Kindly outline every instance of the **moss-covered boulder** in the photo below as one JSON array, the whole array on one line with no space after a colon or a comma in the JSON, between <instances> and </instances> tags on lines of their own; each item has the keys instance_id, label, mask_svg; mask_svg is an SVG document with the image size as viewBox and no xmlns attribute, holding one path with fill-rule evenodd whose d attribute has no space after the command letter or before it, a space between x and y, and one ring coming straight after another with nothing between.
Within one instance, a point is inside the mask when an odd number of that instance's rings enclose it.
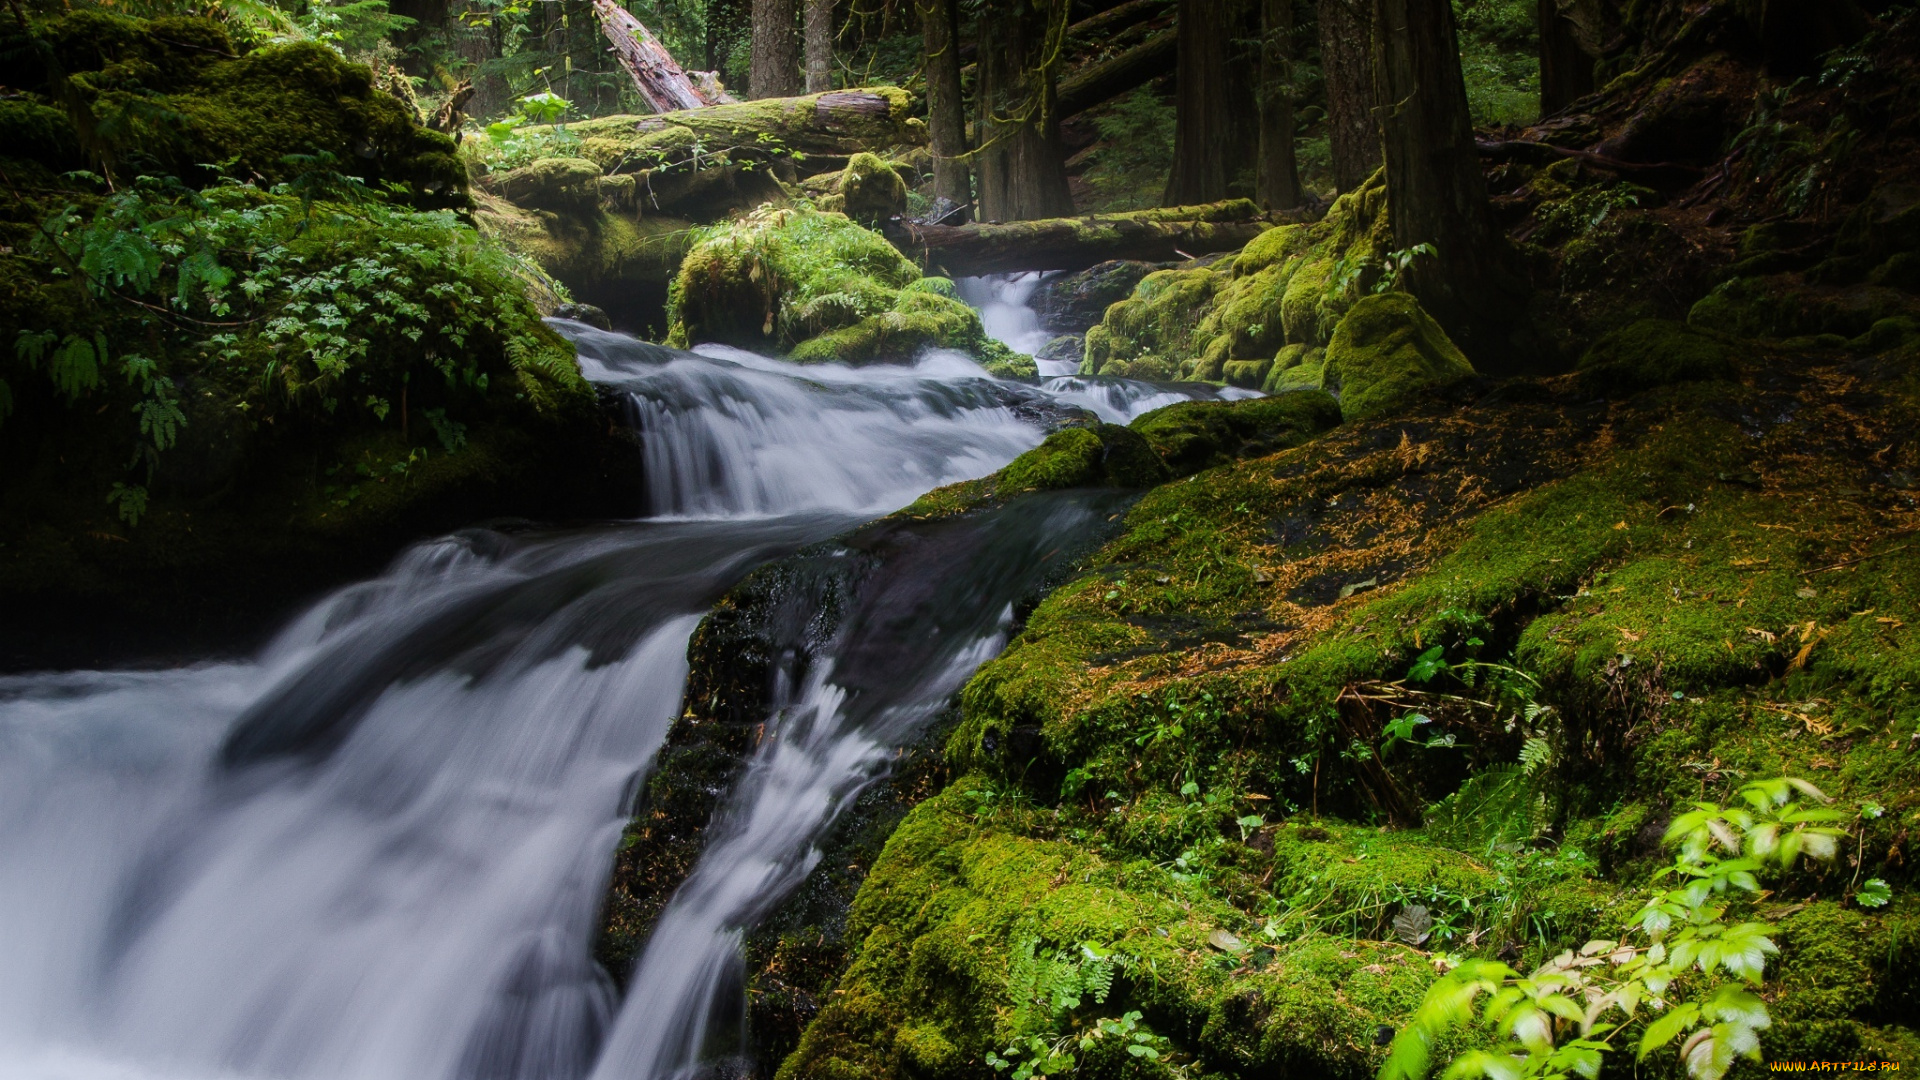
<instances>
[{"instance_id":1,"label":"moss-covered boulder","mask_svg":"<svg viewBox=\"0 0 1920 1080\"><path fill-rule=\"evenodd\" d=\"M87 116L86 130L62 135L45 110L11 106L3 123L28 137L0 141L0 155L41 159L51 171L69 167L76 150L91 165L125 180L140 175L171 175L195 187L228 177L277 181L334 174L356 177L369 186L403 185L410 203L426 208L466 206L467 177L450 137L424 129L403 102L375 88L371 71L316 42L270 44L239 55L219 23L186 16L140 19L84 8L41 22L34 29L59 61L72 102ZM59 92L37 51L10 20L0 35L0 47L21 61L8 82L51 96Z\"/></svg>"},{"instance_id":2,"label":"moss-covered boulder","mask_svg":"<svg viewBox=\"0 0 1920 1080\"><path fill-rule=\"evenodd\" d=\"M1232 377L1241 385L1260 386L1272 369L1276 352L1288 345L1324 346L1340 317L1380 272L1380 261L1390 245L1383 176L1376 176L1362 187L1339 198L1321 222L1277 227L1259 235L1235 256L1146 274L1128 298L1110 305L1100 323L1088 332L1084 372L1156 379L1186 378L1220 382Z\"/></svg>"},{"instance_id":3,"label":"moss-covered boulder","mask_svg":"<svg viewBox=\"0 0 1920 1080\"><path fill-rule=\"evenodd\" d=\"M808 209L769 207L703 232L682 263L671 292L671 342L682 347L707 342L786 352L799 362L909 362L929 347L966 351L998 374L1032 376L1032 358L1013 353L986 336L976 312L954 296L950 280L925 277L885 239L841 214Z\"/></svg>"},{"instance_id":4,"label":"moss-covered boulder","mask_svg":"<svg viewBox=\"0 0 1920 1080\"><path fill-rule=\"evenodd\" d=\"M1602 338L1585 354L1577 366L1597 388L1629 392L1668 383L1731 378L1734 370L1733 351L1722 339L1670 320L1642 320Z\"/></svg>"},{"instance_id":5,"label":"moss-covered boulder","mask_svg":"<svg viewBox=\"0 0 1920 1080\"><path fill-rule=\"evenodd\" d=\"M1340 405L1323 391L1311 390L1238 402L1198 401L1175 403L1136 418L1131 427L1145 437L1173 476L1186 475L1243 458L1261 456L1299 444L1341 423Z\"/></svg>"},{"instance_id":6,"label":"moss-covered boulder","mask_svg":"<svg viewBox=\"0 0 1920 1080\"><path fill-rule=\"evenodd\" d=\"M1410 405L1432 391L1473 376L1474 368L1411 294L1389 293L1363 297L1341 320L1326 351L1321 385L1340 396L1342 414L1350 420L1373 416Z\"/></svg>"},{"instance_id":7,"label":"moss-covered boulder","mask_svg":"<svg viewBox=\"0 0 1920 1080\"><path fill-rule=\"evenodd\" d=\"M871 226L901 215L906 212L907 186L897 170L877 155L863 152L853 155L845 169L838 175L833 193L818 200L820 209L842 212L855 221Z\"/></svg>"},{"instance_id":8,"label":"moss-covered boulder","mask_svg":"<svg viewBox=\"0 0 1920 1080\"><path fill-rule=\"evenodd\" d=\"M1109 260L1079 272L1051 277L1035 290L1030 301L1043 326L1063 332L1082 333L1102 320L1108 307L1129 297L1140 281L1148 274L1171 265L1127 260Z\"/></svg>"}]
</instances>

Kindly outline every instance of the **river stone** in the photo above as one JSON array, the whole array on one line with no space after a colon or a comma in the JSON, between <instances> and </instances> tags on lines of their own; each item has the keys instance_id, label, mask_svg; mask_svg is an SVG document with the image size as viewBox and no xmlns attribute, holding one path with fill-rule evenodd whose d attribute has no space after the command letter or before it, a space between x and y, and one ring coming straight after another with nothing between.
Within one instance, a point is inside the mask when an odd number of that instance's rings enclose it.
<instances>
[{"instance_id":1,"label":"river stone","mask_svg":"<svg viewBox=\"0 0 1920 1080\"><path fill-rule=\"evenodd\" d=\"M1075 333L1057 336L1049 340L1034 356L1037 361L1072 363L1077 367L1084 360L1084 334Z\"/></svg>"},{"instance_id":2,"label":"river stone","mask_svg":"<svg viewBox=\"0 0 1920 1080\"><path fill-rule=\"evenodd\" d=\"M1475 372L1468 360L1410 294L1389 293L1367 296L1356 303L1338 325L1326 353L1322 387L1340 396L1343 416L1350 421L1381 414L1411 405L1427 392L1472 376Z\"/></svg>"},{"instance_id":3,"label":"river stone","mask_svg":"<svg viewBox=\"0 0 1920 1080\"><path fill-rule=\"evenodd\" d=\"M1109 306L1131 296L1135 287L1148 273L1174 265L1122 260L1112 260L1100 263L1084 271L1050 278L1034 292L1031 303L1043 327L1063 333L1082 333L1100 322Z\"/></svg>"}]
</instances>

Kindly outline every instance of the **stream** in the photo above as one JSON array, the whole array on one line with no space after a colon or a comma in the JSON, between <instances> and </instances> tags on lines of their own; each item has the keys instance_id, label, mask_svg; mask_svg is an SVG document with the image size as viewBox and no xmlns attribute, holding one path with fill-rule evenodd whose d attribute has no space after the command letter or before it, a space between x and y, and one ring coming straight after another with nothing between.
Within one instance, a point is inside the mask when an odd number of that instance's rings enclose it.
<instances>
[{"instance_id":1,"label":"stream","mask_svg":"<svg viewBox=\"0 0 1920 1080\"><path fill-rule=\"evenodd\" d=\"M293 619L255 655L162 670L55 672L0 677L0 1076L22 1080L661 1080L689 1075L731 1038L713 1029L739 1014L741 936L812 870L823 830L1007 640L1016 606L1123 505L1113 493L1051 493L954 522L896 525L883 553L822 545L938 486L997 470L1081 408L1112 422L1216 390L1057 375L1032 384L995 380L962 355L934 352L908 367L802 367L726 348L674 351L575 324L557 324L576 343L589 378L626 391L645 454L648 518L574 529L467 530L413 546L378 577L336 591ZM689 638L705 611L752 569L806 548L867 567L813 665L775 690L763 737L715 820L701 858L658 922L622 998L590 953L615 844L683 698Z\"/></svg>"}]
</instances>

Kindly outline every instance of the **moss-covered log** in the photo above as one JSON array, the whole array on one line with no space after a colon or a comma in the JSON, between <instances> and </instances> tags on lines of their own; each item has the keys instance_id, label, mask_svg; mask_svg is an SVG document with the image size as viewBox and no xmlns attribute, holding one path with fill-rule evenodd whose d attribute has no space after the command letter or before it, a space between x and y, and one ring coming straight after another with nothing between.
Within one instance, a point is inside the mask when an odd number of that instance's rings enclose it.
<instances>
[{"instance_id":1,"label":"moss-covered log","mask_svg":"<svg viewBox=\"0 0 1920 1080\"><path fill-rule=\"evenodd\" d=\"M1241 199L1205 205L1010 223L987 223L962 226L905 226L899 241L901 248L932 271L958 276L1041 270L1082 270L1108 260L1158 262L1239 249L1281 220L1262 213L1251 201Z\"/></svg>"},{"instance_id":2,"label":"moss-covered log","mask_svg":"<svg viewBox=\"0 0 1920 1080\"><path fill-rule=\"evenodd\" d=\"M775 164L790 162L801 168L810 154L842 157L865 151L926 145L929 137L924 122L910 115L912 96L900 88L883 86L796 97L759 100L649 116L614 115L568 124L567 131L583 140L580 153L610 174L629 173L728 152L735 161L758 159Z\"/></svg>"}]
</instances>

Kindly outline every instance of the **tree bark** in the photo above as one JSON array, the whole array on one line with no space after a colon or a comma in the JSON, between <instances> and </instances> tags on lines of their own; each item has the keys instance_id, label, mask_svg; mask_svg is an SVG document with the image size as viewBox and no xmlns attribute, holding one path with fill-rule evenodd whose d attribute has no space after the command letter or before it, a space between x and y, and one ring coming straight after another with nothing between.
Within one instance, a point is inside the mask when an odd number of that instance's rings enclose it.
<instances>
[{"instance_id":1,"label":"tree bark","mask_svg":"<svg viewBox=\"0 0 1920 1080\"><path fill-rule=\"evenodd\" d=\"M1299 205L1302 201L1295 148L1295 117L1292 78L1293 27L1292 0L1261 0L1261 23L1259 69L1259 126L1255 199L1265 209L1284 209Z\"/></svg>"},{"instance_id":2,"label":"tree bark","mask_svg":"<svg viewBox=\"0 0 1920 1080\"><path fill-rule=\"evenodd\" d=\"M934 163L934 197L949 199L956 207L970 207L973 200L971 170L967 160L966 121L958 49L959 35L955 0L915 0L922 27L924 61L927 78L928 124ZM964 209L947 220L950 224L964 224L970 217L970 211Z\"/></svg>"},{"instance_id":3,"label":"tree bark","mask_svg":"<svg viewBox=\"0 0 1920 1080\"><path fill-rule=\"evenodd\" d=\"M1594 58L1587 55L1581 47L1572 22L1561 12L1556 0L1538 0L1539 63L1540 67L1540 110L1542 117L1554 114L1594 90Z\"/></svg>"},{"instance_id":4,"label":"tree bark","mask_svg":"<svg viewBox=\"0 0 1920 1080\"><path fill-rule=\"evenodd\" d=\"M1175 69L1177 60L1177 31L1165 31L1109 59L1089 66L1060 82L1058 90L1058 111L1061 119L1068 118L1129 91Z\"/></svg>"},{"instance_id":5,"label":"tree bark","mask_svg":"<svg viewBox=\"0 0 1920 1080\"><path fill-rule=\"evenodd\" d=\"M469 0L461 5L461 10L473 20L456 16L451 22L454 28L453 41L456 54L470 65L472 70L465 78L472 83L473 93L464 110L466 114L483 120L500 114L512 100L511 91L498 75L482 72L483 65L499 56L499 51L491 19L491 10Z\"/></svg>"},{"instance_id":6,"label":"tree bark","mask_svg":"<svg viewBox=\"0 0 1920 1080\"><path fill-rule=\"evenodd\" d=\"M807 93L821 93L831 89L833 62L833 16L834 0L805 0L804 32L805 50L805 89Z\"/></svg>"},{"instance_id":7,"label":"tree bark","mask_svg":"<svg viewBox=\"0 0 1920 1080\"><path fill-rule=\"evenodd\" d=\"M1111 259L1157 262L1238 249L1274 225L1251 201L1240 199L1203 206L1171 208L1084 217L962 226L908 226L895 243L931 270L954 276L1047 270L1079 271Z\"/></svg>"},{"instance_id":8,"label":"tree bark","mask_svg":"<svg viewBox=\"0 0 1920 1080\"><path fill-rule=\"evenodd\" d=\"M749 96L754 99L793 96L801 93L802 85L796 28L796 0L752 0L752 42L749 75Z\"/></svg>"},{"instance_id":9,"label":"tree bark","mask_svg":"<svg viewBox=\"0 0 1920 1080\"><path fill-rule=\"evenodd\" d=\"M733 100L723 94L703 93L647 28L613 0L593 0L594 11L613 52L632 79L641 96L656 113L700 108Z\"/></svg>"},{"instance_id":10,"label":"tree bark","mask_svg":"<svg viewBox=\"0 0 1920 1080\"><path fill-rule=\"evenodd\" d=\"M1370 56L1373 15L1370 0L1317 0L1318 30L1326 88L1331 165L1336 191L1345 192L1359 187L1381 164L1380 129L1373 113L1374 99Z\"/></svg>"},{"instance_id":11,"label":"tree bark","mask_svg":"<svg viewBox=\"0 0 1920 1080\"><path fill-rule=\"evenodd\" d=\"M1064 164L1065 153L1059 136L1056 81L1068 8L1067 0L987 0L980 15L983 28L978 93L981 111L981 133L974 161L979 180L977 217L995 221L1012 221L1065 216L1073 211Z\"/></svg>"},{"instance_id":12,"label":"tree bark","mask_svg":"<svg viewBox=\"0 0 1920 1080\"><path fill-rule=\"evenodd\" d=\"M1254 125L1245 122L1255 114L1251 57L1244 56L1251 0L1180 0L1177 18L1178 48L1174 163L1162 201L1165 205L1201 204L1226 198L1231 185L1253 164L1257 138Z\"/></svg>"},{"instance_id":13,"label":"tree bark","mask_svg":"<svg viewBox=\"0 0 1920 1080\"><path fill-rule=\"evenodd\" d=\"M1513 370L1515 355L1510 333L1526 290L1511 249L1493 217L1475 142L1460 64L1451 0L1374 0L1374 96L1381 106L1388 209L1395 248L1404 251L1431 244L1435 254L1413 260L1405 275L1413 293L1460 347L1483 370Z\"/></svg>"}]
</instances>

